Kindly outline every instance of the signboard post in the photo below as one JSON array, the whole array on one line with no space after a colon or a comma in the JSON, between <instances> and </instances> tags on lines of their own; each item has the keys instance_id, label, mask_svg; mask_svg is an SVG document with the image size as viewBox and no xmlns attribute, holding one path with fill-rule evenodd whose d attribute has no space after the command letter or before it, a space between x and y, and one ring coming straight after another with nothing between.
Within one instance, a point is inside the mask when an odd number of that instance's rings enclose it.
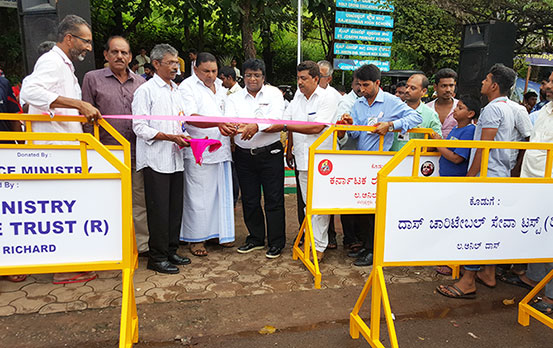
<instances>
[{"instance_id":1,"label":"signboard post","mask_svg":"<svg viewBox=\"0 0 553 348\"><path fill-rule=\"evenodd\" d=\"M137 254L132 222L132 196L130 164L130 144L103 119L98 123L120 142L121 146L110 146L111 151L90 134L14 132L0 132L0 140L23 140L27 144L0 144L0 245L0 275L118 270L122 270L122 303L119 347L131 347L138 339L138 320L134 292L133 275L137 265ZM26 120L27 130L32 129L31 121L62 121L84 122L84 117L11 114L0 114L0 119ZM70 145L51 145L35 144L39 141L65 142ZM97 125L94 133L99 134Z\"/></svg>"},{"instance_id":2,"label":"signboard post","mask_svg":"<svg viewBox=\"0 0 553 348\"><path fill-rule=\"evenodd\" d=\"M354 70L363 65L368 64L374 64L382 71L390 71L390 62L371 59L352 59L355 57L380 57L387 58L391 56L391 46L385 46L392 43L393 32L389 30L378 30L378 28L387 29L391 29L395 26L393 18L390 14L394 11L394 6L386 0L336 0L336 8L341 10L336 10L335 19L334 40L343 42L334 42L334 55L342 57L338 59L334 59L334 68L340 70ZM377 43L377 45L371 45L365 44L372 42ZM371 11L369 12L357 12L359 11ZM371 29L364 29L367 27L371 27Z\"/></svg>"},{"instance_id":3,"label":"signboard post","mask_svg":"<svg viewBox=\"0 0 553 348\"><path fill-rule=\"evenodd\" d=\"M392 347L398 347L391 309L383 274L383 267L398 266L425 266L441 264L463 265L480 264L553 262L553 252L549 246L553 243L553 219L549 208L535 198L547 196L547 192L553 193L553 180L551 176L553 164L553 144L510 142L431 140L411 140L377 173L377 184L375 244L373 269L350 315L350 336L358 339L360 332L373 347L384 347L380 341L380 313L382 305ZM475 148L483 148L481 177L441 177L420 175L418 168L423 161L421 149L428 146ZM545 178L488 178L486 171L490 149L539 149L547 152ZM527 304L553 276L553 270L519 305L519 324L528 326L530 316L553 328L553 320ZM363 321L359 313L370 290L371 294L370 326ZM408 160L411 168L410 174L398 176L398 170ZM420 205L420 197L424 197L425 204ZM414 152L412 160L407 157Z\"/></svg>"}]
</instances>

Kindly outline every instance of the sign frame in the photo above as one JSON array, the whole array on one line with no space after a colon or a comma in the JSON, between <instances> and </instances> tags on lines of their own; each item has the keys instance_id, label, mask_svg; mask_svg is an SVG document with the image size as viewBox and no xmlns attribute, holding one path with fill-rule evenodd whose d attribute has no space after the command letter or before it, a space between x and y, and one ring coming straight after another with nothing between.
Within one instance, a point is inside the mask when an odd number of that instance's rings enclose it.
<instances>
[{"instance_id":1,"label":"sign frame","mask_svg":"<svg viewBox=\"0 0 553 348\"><path fill-rule=\"evenodd\" d=\"M0 119L16 121L25 120L26 132L0 132L0 139L13 141L24 140L26 144L0 144L0 148L49 149L64 150L62 149L80 150L80 159L81 173L67 174L0 174L0 181L45 180L101 180L112 179L121 180L121 190L122 256L121 260L35 265L7 266L0 266L0 275L95 271L114 270L122 270L122 297L119 348L128 348L138 341L138 320L133 281L134 270L138 268L138 255L136 247L132 217L132 194L130 148L130 143L122 136L104 119L100 119L94 127L94 136L87 133L32 133L32 121L78 122L87 123L86 119L81 116L60 116L13 114L2 113ZM96 152L115 168L115 173L88 173L88 154L91 150ZM98 140L100 125L122 145L105 146ZM78 142L79 145L49 145L36 144L35 141L49 141ZM119 160L110 150L122 150L124 154L124 161Z\"/></svg>"},{"instance_id":2,"label":"sign frame","mask_svg":"<svg viewBox=\"0 0 553 348\"><path fill-rule=\"evenodd\" d=\"M322 154L355 155L368 156L372 156L393 155L397 152L391 151L383 151L384 136L380 136L379 147L379 151L339 150L337 143L338 139L337 132L342 130L349 131L375 131L375 126L336 125L332 125L310 146L309 151L308 177L306 197L306 215L293 246L293 260L300 259L313 276L316 289L320 289L322 276L317 258L313 233L312 222L312 215L334 214L338 212L342 214L375 214L376 208L367 208L345 209L338 207L333 208L317 209L313 208L314 175L315 165L315 154ZM424 134L426 140L434 130L426 128L416 128L408 131L411 133L417 133ZM317 148L332 135L332 150L321 150ZM427 152L426 146L422 154L430 156L439 156L439 153ZM300 242L303 235L305 235L303 249L300 246ZM377 189L377 198L378 196L378 187Z\"/></svg>"},{"instance_id":3,"label":"sign frame","mask_svg":"<svg viewBox=\"0 0 553 348\"><path fill-rule=\"evenodd\" d=\"M552 184L553 154L553 143L496 142L492 141L426 140L415 139L408 142L378 173L378 190L376 211L374 259L373 268L350 315L350 336L356 340L361 333L372 347L384 347L380 340L380 327L381 309L383 309L389 335L391 347L395 348L399 347L392 312L384 278L383 267L398 266L421 266L436 265L437 261L393 262L386 262L384 258L386 231L386 207L389 183L403 182L416 183L444 182L487 183L519 183L528 184L543 183ZM422 149L428 146L462 148L483 148L480 177L422 177L418 175L418 168ZM547 155L544 178L506 178L488 177L487 172L490 149L530 149L545 150ZM549 280L553 279L553 270L519 303L518 323L524 326L528 326L530 316L550 327L553 328L553 319L535 309L528 304L546 284ZM544 259L523 259L457 260L449 260L453 265L477 264L552 262L553 257ZM411 176L399 177L390 174L410 153L414 154ZM371 295L370 326L365 323L359 314L362 306L371 289Z\"/></svg>"}]
</instances>

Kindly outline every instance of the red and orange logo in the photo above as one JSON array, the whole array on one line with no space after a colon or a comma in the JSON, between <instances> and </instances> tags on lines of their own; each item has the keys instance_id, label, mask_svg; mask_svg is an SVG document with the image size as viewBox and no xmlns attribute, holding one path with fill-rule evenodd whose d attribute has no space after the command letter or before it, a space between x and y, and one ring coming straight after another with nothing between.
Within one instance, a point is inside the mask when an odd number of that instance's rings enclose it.
<instances>
[{"instance_id":1,"label":"red and orange logo","mask_svg":"<svg viewBox=\"0 0 553 348\"><path fill-rule=\"evenodd\" d=\"M325 176L331 173L333 168L332 162L330 160L326 159L325 159L321 161L318 166L318 170L321 175Z\"/></svg>"}]
</instances>

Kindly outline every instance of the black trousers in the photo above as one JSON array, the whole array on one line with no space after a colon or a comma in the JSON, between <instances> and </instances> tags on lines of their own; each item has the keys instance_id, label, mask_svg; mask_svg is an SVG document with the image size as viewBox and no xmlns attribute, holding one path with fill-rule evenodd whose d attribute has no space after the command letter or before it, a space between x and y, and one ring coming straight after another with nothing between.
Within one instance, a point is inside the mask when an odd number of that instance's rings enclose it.
<instances>
[{"instance_id":1,"label":"black trousers","mask_svg":"<svg viewBox=\"0 0 553 348\"><path fill-rule=\"evenodd\" d=\"M357 231L366 238L364 241L364 247L372 252L374 247L374 240L375 218L375 214L367 214L365 215L358 215L357 223L358 223Z\"/></svg>"},{"instance_id":2,"label":"black trousers","mask_svg":"<svg viewBox=\"0 0 553 348\"><path fill-rule=\"evenodd\" d=\"M265 245L265 232L269 247L283 248L285 244L285 219L284 196L284 166L282 145L280 141L270 145L273 153L269 150L253 155L248 150L237 147L234 153L234 159L241 191L244 220L249 233L245 243L252 243L256 245ZM264 200L264 212L261 206L261 199L262 189Z\"/></svg>"},{"instance_id":3,"label":"black trousers","mask_svg":"<svg viewBox=\"0 0 553 348\"><path fill-rule=\"evenodd\" d=\"M344 235L344 244L346 245L356 243L360 243L364 244L367 237L367 230L366 223L367 225L366 219L364 215L352 214L344 214L339 216L340 217Z\"/></svg>"},{"instance_id":4,"label":"black trousers","mask_svg":"<svg viewBox=\"0 0 553 348\"><path fill-rule=\"evenodd\" d=\"M177 252L183 209L183 173L182 171L169 174L159 173L146 166L143 170L147 216L149 235L149 257L151 261L156 262L166 261L169 256Z\"/></svg>"}]
</instances>

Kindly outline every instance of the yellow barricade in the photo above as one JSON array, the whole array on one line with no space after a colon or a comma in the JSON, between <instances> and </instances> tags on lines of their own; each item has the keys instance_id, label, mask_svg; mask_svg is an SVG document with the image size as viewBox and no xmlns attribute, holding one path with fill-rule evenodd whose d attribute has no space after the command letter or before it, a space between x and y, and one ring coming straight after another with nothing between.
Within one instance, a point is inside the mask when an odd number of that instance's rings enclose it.
<instances>
[{"instance_id":1,"label":"yellow barricade","mask_svg":"<svg viewBox=\"0 0 553 348\"><path fill-rule=\"evenodd\" d=\"M3 194L0 214L0 238L18 243L21 239L30 243L35 240L52 244L7 246L2 242L0 275L122 270L122 303L119 347L129 348L138 341L138 323L133 282L133 275L138 262L133 230L130 144L103 119L95 127L95 137L85 133L32 133L32 121L85 122L84 117L80 117L15 114L0 114L0 119L25 121L26 132L0 132L0 140L15 141L25 141L25 144L0 144L0 152L9 155L10 159L5 156L2 161L12 161L8 164L0 162L0 188L24 191L29 200L25 202L26 212L35 212L32 207L35 199L44 199L45 195L66 197L72 194L87 194L87 199L67 201L65 215L61 214L60 200L51 201L51 212L74 219L70 221L30 221L34 216L22 212L23 201L7 201L10 194ZM104 146L98 140L98 125L102 127L122 145ZM107 208L101 205L102 199L115 208L108 215L114 219L107 222L104 213ZM40 167L35 164L49 156L54 157L55 165L46 164ZM53 255L24 255L32 261L27 261L16 254L33 252L49 253ZM71 145L55 145L35 144L41 141L67 142ZM88 168L94 161L99 169L91 173ZM32 161L22 165L26 159L19 161L19 157L32 157ZM51 219L43 206L44 219ZM66 246L74 242L75 251ZM103 241L115 241L115 246ZM94 214L103 216L93 220ZM26 219L26 221L14 221L14 219ZM70 227L66 231L63 222ZM15 198L17 193L9 193ZM42 229L36 229L41 223Z\"/></svg>"},{"instance_id":2,"label":"yellow barricade","mask_svg":"<svg viewBox=\"0 0 553 348\"><path fill-rule=\"evenodd\" d=\"M441 140L411 140L378 172L377 187L375 244L373 269L350 315L350 336L358 339L360 332L372 347L384 347L379 338L382 305L392 347L399 347L383 273L383 266L426 266L439 264L466 265L489 265L501 263L520 263L553 262L553 254L550 249L553 237L548 231L553 230L553 216L549 216L547 205L540 201L539 197L549 197L553 192L553 180L551 174L553 166L553 144L547 143ZM426 177L419 175L418 169L421 161L422 149L429 146L482 149L480 177ZM543 150L546 154L545 178L488 177L489 154L496 149ZM553 319L534 309L528 303L553 277L553 270L520 302L518 320L521 325L528 326L530 315L553 329ZM411 175L398 176L393 171L414 152ZM370 289L371 294L370 327L364 322L359 313Z\"/></svg>"},{"instance_id":3,"label":"yellow barricade","mask_svg":"<svg viewBox=\"0 0 553 348\"><path fill-rule=\"evenodd\" d=\"M382 151L384 141L384 137L380 136L379 151L338 150L337 141L337 132L342 130L351 131L373 131L375 126L360 126L337 125L329 127L310 147L309 154L308 179L306 197L306 216L293 245L293 260L300 259L314 277L315 288L320 289L322 276L316 254L312 222L313 215L352 214L375 214L375 200L376 192L345 192L340 188L353 187L365 188L376 184L376 174L383 165L397 153L393 151ZM351 171L354 165L358 165L359 160L367 162L368 158L375 161L372 168L358 168L357 173L366 176L330 177L333 172L338 172L339 168L347 167ZM431 159L436 165L440 154L436 152L427 152L425 147L419 155L425 156ZM337 191L329 190L328 186L321 185L321 178L329 178L329 183L341 185ZM411 129L409 134L423 134L426 140L433 129ZM332 150L326 150L318 149L321 144L332 135ZM301 236L304 236L303 251L300 246ZM357 196L357 203L352 200L352 194ZM367 178L367 172L374 173ZM338 198L344 197L343 202Z\"/></svg>"}]
</instances>

